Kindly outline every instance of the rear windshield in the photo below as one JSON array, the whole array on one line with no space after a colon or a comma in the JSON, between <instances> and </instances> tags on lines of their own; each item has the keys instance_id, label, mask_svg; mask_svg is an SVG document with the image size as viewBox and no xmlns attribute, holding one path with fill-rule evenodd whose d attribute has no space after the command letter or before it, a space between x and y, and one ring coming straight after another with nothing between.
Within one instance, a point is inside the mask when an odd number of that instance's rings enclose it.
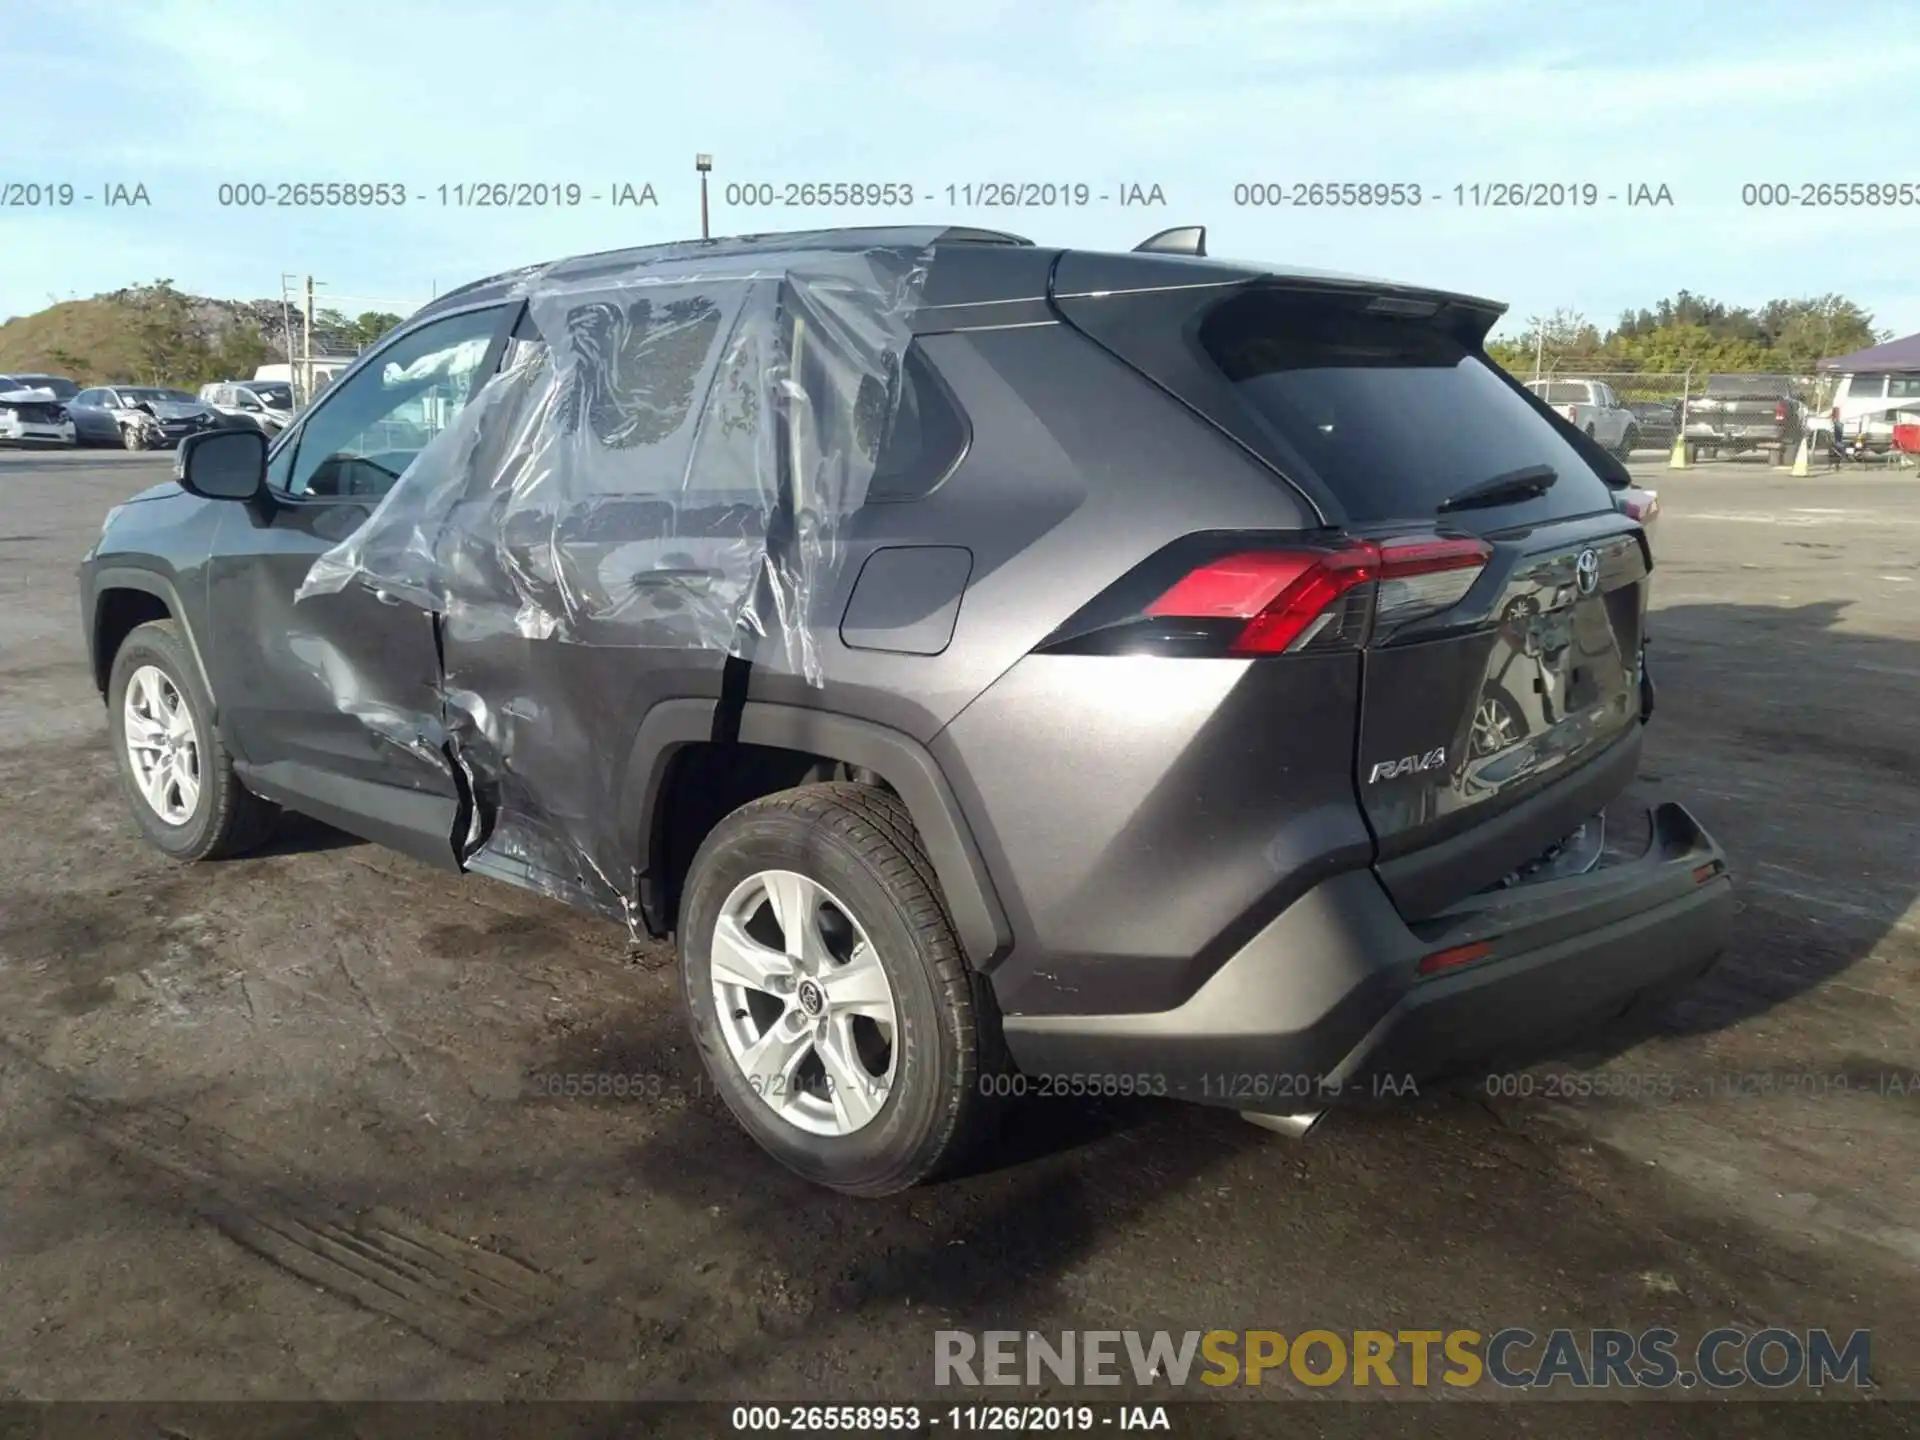
<instances>
[{"instance_id":1,"label":"rear windshield","mask_svg":"<svg viewBox=\"0 0 1920 1440\"><path fill-rule=\"evenodd\" d=\"M1585 385L1562 383L1549 383L1535 387L1549 404L1558 405L1588 403L1591 397Z\"/></svg>"},{"instance_id":2,"label":"rear windshield","mask_svg":"<svg viewBox=\"0 0 1920 1440\"><path fill-rule=\"evenodd\" d=\"M1775 397L1788 394L1792 382L1785 376L1742 374L1723 374L1709 376L1704 390L1709 394L1739 394Z\"/></svg>"},{"instance_id":3,"label":"rear windshield","mask_svg":"<svg viewBox=\"0 0 1920 1440\"><path fill-rule=\"evenodd\" d=\"M1559 479L1546 496L1526 504L1528 520L1602 510L1611 503L1603 482L1528 398L1460 340L1422 320L1366 313L1366 299L1254 289L1226 300L1205 319L1198 332L1200 346L1263 425L1313 470L1356 522L1431 516L1441 501L1501 474L1540 464L1552 467Z\"/></svg>"},{"instance_id":4,"label":"rear windshield","mask_svg":"<svg viewBox=\"0 0 1920 1440\"><path fill-rule=\"evenodd\" d=\"M78 391L77 385L72 381L63 377L42 375L25 375L14 377L18 385L25 388L41 389L49 391L58 399L64 400L72 398Z\"/></svg>"}]
</instances>

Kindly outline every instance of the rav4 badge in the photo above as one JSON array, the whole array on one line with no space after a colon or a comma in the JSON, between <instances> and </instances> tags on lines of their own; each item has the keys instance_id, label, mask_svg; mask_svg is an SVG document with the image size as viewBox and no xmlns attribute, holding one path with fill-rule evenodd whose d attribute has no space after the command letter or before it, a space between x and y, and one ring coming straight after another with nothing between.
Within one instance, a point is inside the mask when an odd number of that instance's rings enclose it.
<instances>
[{"instance_id":1,"label":"rav4 badge","mask_svg":"<svg viewBox=\"0 0 1920 1440\"><path fill-rule=\"evenodd\" d=\"M1408 755L1395 760L1377 762L1369 776L1369 783L1377 783L1381 780L1422 773L1446 765L1447 753L1443 746L1421 755Z\"/></svg>"}]
</instances>

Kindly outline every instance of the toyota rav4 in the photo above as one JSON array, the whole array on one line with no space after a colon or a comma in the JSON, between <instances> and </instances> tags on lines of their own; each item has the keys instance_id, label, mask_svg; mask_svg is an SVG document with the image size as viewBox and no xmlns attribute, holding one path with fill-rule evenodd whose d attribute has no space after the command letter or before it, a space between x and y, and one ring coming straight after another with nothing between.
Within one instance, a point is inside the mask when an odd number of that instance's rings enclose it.
<instances>
[{"instance_id":1,"label":"toyota rav4","mask_svg":"<svg viewBox=\"0 0 1920 1440\"><path fill-rule=\"evenodd\" d=\"M951 1167L1006 1096L1028 1090L1177 1097L1257 1114L1293 1130L1384 1077L1457 1075L1660 1001L1702 974L1724 948L1733 896L1722 852L1678 803L1658 801L1629 847L1601 819L1634 778L1654 697L1644 658L1651 556L1615 457L1489 359L1483 343L1503 307L1461 293L1206 258L1203 232L1169 232L1126 254L1048 248L993 231L865 229L647 247L518 271L442 296L355 364L280 438L230 430L184 441L174 475L112 511L81 572L86 632L131 813L149 841L181 862L237 856L260 842L283 806L442 867L532 887L676 944L688 1026L733 1115L780 1162L844 1192L886 1194Z\"/></svg>"}]
</instances>

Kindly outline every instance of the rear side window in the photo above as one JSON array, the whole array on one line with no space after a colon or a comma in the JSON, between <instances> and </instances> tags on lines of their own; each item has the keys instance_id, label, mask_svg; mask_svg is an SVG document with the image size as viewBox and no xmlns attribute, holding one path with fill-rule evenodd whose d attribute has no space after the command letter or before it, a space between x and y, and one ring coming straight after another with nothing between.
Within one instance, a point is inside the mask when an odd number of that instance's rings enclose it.
<instances>
[{"instance_id":1,"label":"rear side window","mask_svg":"<svg viewBox=\"0 0 1920 1440\"><path fill-rule=\"evenodd\" d=\"M1460 339L1424 320L1368 312L1368 297L1251 289L1225 300L1201 322L1197 342L1259 424L1311 468L1355 522L1432 516L1441 501L1501 474L1536 465L1550 466L1560 478L1546 495L1525 505L1529 521L1606 509L1611 502L1602 480L1524 395Z\"/></svg>"},{"instance_id":2,"label":"rear side window","mask_svg":"<svg viewBox=\"0 0 1920 1440\"><path fill-rule=\"evenodd\" d=\"M885 377L864 376L856 402L855 435L876 464L865 497L872 502L904 501L922 498L943 480L963 454L968 440L966 424L946 387L916 343L907 349L903 364L888 366Z\"/></svg>"},{"instance_id":3,"label":"rear side window","mask_svg":"<svg viewBox=\"0 0 1920 1440\"><path fill-rule=\"evenodd\" d=\"M1582 385L1567 383L1550 383L1542 387L1542 395L1546 402L1553 405L1582 404L1588 403L1590 398L1587 388Z\"/></svg>"}]
</instances>

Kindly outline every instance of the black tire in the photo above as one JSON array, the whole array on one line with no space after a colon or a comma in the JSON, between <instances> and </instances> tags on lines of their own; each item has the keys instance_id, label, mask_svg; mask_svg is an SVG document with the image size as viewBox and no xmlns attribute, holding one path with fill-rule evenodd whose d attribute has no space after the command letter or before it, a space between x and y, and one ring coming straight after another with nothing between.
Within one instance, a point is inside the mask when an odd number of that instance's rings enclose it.
<instances>
[{"instance_id":1,"label":"black tire","mask_svg":"<svg viewBox=\"0 0 1920 1440\"><path fill-rule=\"evenodd\" d=\"M163 620L143 624L130 631L113 658L108 688L109 728L123 793L145 838L169 857L182 863L227 858L254 849L270 835L279 810L247 790L234 773L232 763L211 721L212 707L198 679L198 670L175 621ZM149 665L163 672L190 713L198 745L199 794L193 811L182 824L169 824L144 797L135 778L125 736L126 691L136 670Z\"/></svg>"},{"instance_id":2,"label":"black tire","mask_svg":"<svg viewBox=\"0 0 1920 1440\"><path fill-rule=\"evenodd\" d=\"M991 1081L1004 1070L998 1018L989 989L967 964L929 862L903 803L874 786L837 782L779 792L736 809L710 832L691 864L679 924L680 969L692 1030L708 1073L737 1121L772 1157L808 1180L856 1196L881 1196L905 1190L959 1165L987 1137L1001 1108ZM825 886L844 902L873 943L891 984L897 1017L894 1078L878 1114L860 1130L837 1136L814 1135L776 1114L742 1073L720 1033L710 966L711 939L723 905L737 886L758 871L795 871Z\"/></svg>"},{"instance_id":3,"label":"black tire","mask_svg":"<svg viewBox=\"0 0 1920 1440\"><path fill-rule=\"evenodd\" d=\"M1640 436L1637 427L1630 425L1624 433L1620 446L1617 452L1618 457L1624 460L1630 457L1640 444Z\"/></svg>"}]
</instances>

